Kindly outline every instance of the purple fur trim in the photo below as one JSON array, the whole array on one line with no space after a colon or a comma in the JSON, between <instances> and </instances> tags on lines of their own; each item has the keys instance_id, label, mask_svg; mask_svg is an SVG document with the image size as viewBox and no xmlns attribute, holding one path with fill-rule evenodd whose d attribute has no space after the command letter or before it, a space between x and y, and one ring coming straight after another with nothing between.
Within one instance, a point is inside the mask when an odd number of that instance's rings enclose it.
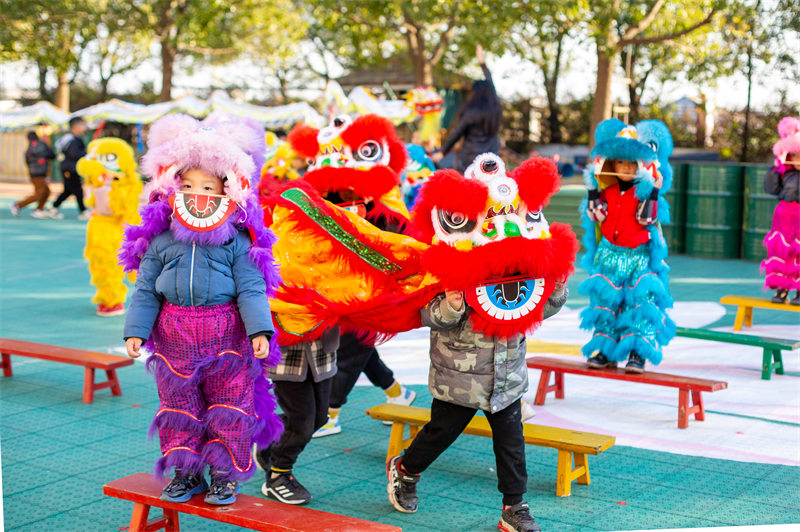
<instances>
[{"instance_id":1,"label":"purple fur trim","mask_svg":"<svg viewBox=\"0 0 800 532\"><path fill-rule=\"evenodd\" d=\"M139 211L143 222L136 226L126 225L124 232L124 238L118 254L118 261L124 268L126 272L138 270L140 262L154 237L168 229L172 211L167 201L156 201L142 206Z\"/></svg>"},{"instance_id":2,"label":"purple fur trim","mask_svg":"<svg viewBox=\"0 0 800 532\"><path fill-rule=\"evenodd\" d=\"M201 474L204 468L205 462L200 454L195 454L189 451L179 449L171 452L166 456L161 457L155 464L154 474L159 480L163 480L165 472L169 471L173 468L180 468L185 472L191 474Z\"/></svg>"},{"instance_id":3,"label":"purple fur trim","mask_svg":"<svg viewBox=\"0 0 800 532\"><path fill-rule=\"evenodd\" d=\"M161 429L167 428L178 431L194 433L202 437L205 430L202 422L195 420L189 415L171 411L166 411L154 416L148 431L148 437L151 438Z\"/></svg>"},{"instance_id":4,"label":"purple fur trim","mask_svg":"<svg viewBox=\"0 0 800 532\"><path fill-rule=\"evenodd\" d=\"M226 472L229 479L242 483L248 480L253 475L256 470L255 464L251 457L249 466L246 471L239 471L234 467L231 455L227 447L223 444L219 442L210 442L204 446L202 454L202 461L210 466L212 472L217 471Z\"/></svg>"},{"instance_id":5,"label":"purple fur trim","mask_svg":"<svg viewBox=\"0 0 800 532\"><path fill-rule=\"evenodd\" d=\"M273 390L273 386L271 382L262 375L255 379L255 386L254 397L256 413L259 419L258 426L255 431L254 437L254 441L259 448L266 448L272 443L278 441L283 431L284 427L280 417L277 413L277 402Z\"/></svg>"},{"instance_id":6,"label":"purple fur trim","mask_svg":"<svg viewBox=\"0 0 800 532\"><path fill-rule=\"evenodd\" d=\"M269 341L269 348L267 357L266 357L260 361L262 368L262 375L267 375L267 368L274 368L282 361L282 355L278 341L278 334L273 334Z\"/></svg>"},{"instance_id":7,"label":"purple fur trim","mask_svg":"<svg viewBox=\"0 0 800 532\"><path fill-rule=\"evenodd\" d=\"M198 366L192 374L185 378L173 373L162 358L154 354L147 359L145 368L147 372L152 373L155 377L158 385L165 384L171 389L176 389L188 386L190 387L199 385L199 380L202 374Z\"/></svg>"}]
</instances>

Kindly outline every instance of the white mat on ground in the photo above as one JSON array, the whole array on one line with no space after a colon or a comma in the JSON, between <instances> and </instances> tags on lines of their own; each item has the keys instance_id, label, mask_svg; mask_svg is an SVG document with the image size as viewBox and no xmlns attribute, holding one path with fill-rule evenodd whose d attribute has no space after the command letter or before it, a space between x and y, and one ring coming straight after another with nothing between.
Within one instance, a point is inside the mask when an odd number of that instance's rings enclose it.
<instances>
[{"instance_id":1,"label":"white mat on ground","mask_svg":"<svg viewBox=\"0 0 800 532\"><path fill-rule=\"evenodd\" d=\"M761 380L762 350L758 348L676 337L665 349L663 362L656 370L660 372L726 381L729 389L703 394L707 421L696 421L692 415L688 429L677 429L678 390L673 388L565 374L565 400L557 400L550 393L545 405L535 407L537 415L531 422L617 436L617 444L691 455L755 462L800 465L800 377L789 375L773 375L770 381ZM427 384L429 333L428 329L418 329L400 335L378 348L382 357L402 384ZM545 322L532 338L544 341L578 345L588 340L589 332L579 330L579 309L564 308L560 314ZM703 327L725 315L719 304L705 302L689 303L677 303L672 316L680 327ZM742 332L746 334L790 338L800 338L800 327L757 325ZM783 353L786 372L800 372L800 350ZM530 390L525 398L533 399L540 371L530 370ZM359 384L370 384L362 375Z\"/></svg>"}]
</instances>

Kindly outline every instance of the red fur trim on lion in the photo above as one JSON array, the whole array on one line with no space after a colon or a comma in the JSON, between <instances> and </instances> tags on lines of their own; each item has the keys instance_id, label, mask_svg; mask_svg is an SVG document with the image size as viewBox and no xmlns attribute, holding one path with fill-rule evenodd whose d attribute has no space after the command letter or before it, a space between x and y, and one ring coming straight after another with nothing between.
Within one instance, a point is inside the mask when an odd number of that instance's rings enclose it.
<instances>
[{"instance_id":1,"label":"red fur trim on lion","mask_svg":"<svg viewBox=\"0 0 800 532\"><path fill-rule=\"evenodd\" d=\"M520 238L508 238L497 242L474 248L470 251L460 251L448 245L436 245L427 250L422 259L425 270L430 272L441 280L441 284L448 290L466 290L493 280L498 280L514 275L520 275L532 278L543 277L551 277L555 279L565 279L574 272L574 260L579 247L576 236L569 225L560 223L552 223L550 227L551 238L531 240Z\"/></svg>"},{"instance_id":2,"label":"red fur trim on lion","mask_svg":"<svg viewBox=\"0 0 800 532\"><path fill-rule=\"evenodd\" d=\"M319 130L308 125L300 123L295 126L290 132L287 139L293 150L307 158L315 158L319 150L319 145L317 139Z\"/></svg>"},{"instance_id":3,"label":"red fur trim on lion","mask_svg":"<svg viewBox=\"0 0 800 532\"><path fill-rule=\"evenodd\" d=\"M379 201L374 201L373 208L368 211L366 215L366 219L372 222L377 222L382 217L392 224L397 225L400 233L412 236L408 234L408 229L410 221L406 216L391 209Z\"/></svg>"},{"instance_id":4,"label":"red fur trim on lion","mask_svg":"<svg viewBox=\"0 0 800 532\"><path fill-rule=\"evenodd\" d=\"M362 143L368 140L383 140L387 142L390 154L389 166L398 177L405 168L407 163L407 153L403 144L398 138L393 125L388 119L372 114L356 117L351 125L341 132L341 137L351 148L354 153Z\"/></svg>"},{"instance_id":5,"label":"red fur trim on lion","mask_svg":"<svg viewBox=\"0 0 800 532\"><path fill-rule=\"evenodd\" d=\"M340 326L343 331L351 331L371 344L384 341L397 333L407 331L422 326L419 309L425 306L435 295L443 290L440 285L435 284L401 297L386 287L376 290L377 295L366 301L331 301L312 289L293 286L285 286L281 288L280 299L304 307L305 312L320 319L321 324L301 337L285 333L279 337L282 346L319 338L322 332L335 324Z\"/></svg>"},{"instance_id":6,"label":"red fur trim on lion","mask_svg":"<svg viewBox=\"0 0 800 532\"><path fill-rule=\"evenodd\" d=\"M486 185L474 179L466 179L455 170L437 170L429 179L421 189L412 214L412 224L426 242L430 240L435 235L431 219L431 212L434 207L451 212L459 212L474 220L481 214L485 214L488 192Z\"/></svg>"},{"instance_id":7,"label":"red fur trim on lion","mask_svg":"<svg viewBox=\"0 0 800 532\"><path fill-rule=\"evenodd\" d=\"M540 210L548 205L550 197L560 189L560 178L556 165L552 160L542 157L536 157L525 161L510 174L518 185L520 197L530 210Z\"/></svg>"},{"instance_id":8,"label":"red fur trim on lion","mask_svg":"<svg viewBox=\"0 0 800 532\"><path fill-rule=\"evenodd\" d=\"M377 199L389 192L393 188L399 185L399 178L397 173L389 167L383 166L378 166L365 170L358 170L354 168L339 168L328 166L306 172L303 179L312 184L323 196L332 191L352 190L359 198L370 198Z\"/></svg>"}]
</instances>

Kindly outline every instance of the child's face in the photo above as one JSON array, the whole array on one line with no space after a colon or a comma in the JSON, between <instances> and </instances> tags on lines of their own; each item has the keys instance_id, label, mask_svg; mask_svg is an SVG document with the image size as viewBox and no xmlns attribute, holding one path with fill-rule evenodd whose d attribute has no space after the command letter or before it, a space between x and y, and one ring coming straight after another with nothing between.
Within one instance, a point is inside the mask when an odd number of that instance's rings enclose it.
<instances>
[{"instance_id":1,"label":"child's face","mask_svg":"<svg viewBox=\"0 0 800 532\"><path fill-rule=\"evenodd\" d=\"M800 170L800 153L790 153L786 155L786 165L792 167L796 170Z\"/></svg>"},{"instance_id":2,"label":"child's face","mask_svg":"<svg viewBox=\"0 0 800 532\"><path fill-rule=\"evenodd\" d=\"M182 173L181 176L181 191L184 192L198 194L209 194L222 195L224 190L222 179L208 173L201 169L195 168Z\"/></svg>"},{"instance_id":3,"label":"child's face","mask_svg":"<svg viewBox=\"0 0 800 532\"><path fill-rule=\"evenodd\" d=\"M618 179L625 181L631 181L633 180L637 170L637 165L634 161L620 160L615 160L612 162L613 172L617 174Z\"/></svg>"}]
</instances>

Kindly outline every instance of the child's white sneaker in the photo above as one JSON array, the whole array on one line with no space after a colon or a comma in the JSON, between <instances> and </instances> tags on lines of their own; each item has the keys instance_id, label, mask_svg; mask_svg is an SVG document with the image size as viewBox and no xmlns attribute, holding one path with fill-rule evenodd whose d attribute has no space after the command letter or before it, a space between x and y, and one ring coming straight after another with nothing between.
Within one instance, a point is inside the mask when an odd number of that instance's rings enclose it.
<instances>
[{"instance_id":1,"label":"child's white sneaker","mask_svg":"<svg viewBox=\"0 0 800 532\"><path fill-rule=\"evenodd\" d=\"M340 433L342 430L338 414L332 418L330 414L328 416L328 421L313 434L311 438L317 438Z\"/></svg>"},{"instance_id":2,"label":"child's white sneaker","mask_svg":"<svg viewBox=\"0 0 800 532\"><path fill-rule=\"evenodd\" d=\"M63 214L61 214L57 208L53 207L51 207L47 212L48 216L53 219L63 219Z\"/></svg>"},{"instance_id":3,"label":"child's white sneaker","mask_svg":"<svg viewBox=\"0 0 800 532\"><path fill-rule=\"evenodd\" d=\"M86 221L90 219L91 213L87 210L82 211L76 218L80 221Z\"/></svg>"},{"instance_id":4,"label":"child's white sneaker","mask_svg":"<svg viewBox=\"0 0 800 532\"><path fill-rule=\"evenodd\" d=\"M16 217L19 216L20 209L19 208L16 203L11 203L10 205L10 209L12 216Z\"/></svg>"},{"instance_id":5,"label":"child's white sneaker","mask_svg":"<svg viewBox=\"0 0 800 532\"><path fill-rule=\"evenodd\" d=\"M50 216L47 211L40 209L36 209L31 212L31 216L34 218L39 219L43 219L50 218Z\"/></svg>"},{"instance_id":6,"label":"child's white sneaker","mask_svg":"<svg viewBox=\"0 0 800 532\"><path fill-rule=\"evenodd\" d=\"M386 403L390 404L394 404L408 406L412 404L416 397L416 393L414 391L407 388L401 385L401 391L400 395L393 397L387 397ZM383 421L383 425L392 425L392 421Z\"/></svg>"},{"instance_id":7,"label":"child's white sneaker","mask_svg":"<svg viewBox=\"0 0 800 532\"><path fill-rule=\"evenodd\" d=\"M536 416L536 411L533 406L530 402L523 399L521 402L521 418L523 422Z\"/></svg>"}]
</instances>

